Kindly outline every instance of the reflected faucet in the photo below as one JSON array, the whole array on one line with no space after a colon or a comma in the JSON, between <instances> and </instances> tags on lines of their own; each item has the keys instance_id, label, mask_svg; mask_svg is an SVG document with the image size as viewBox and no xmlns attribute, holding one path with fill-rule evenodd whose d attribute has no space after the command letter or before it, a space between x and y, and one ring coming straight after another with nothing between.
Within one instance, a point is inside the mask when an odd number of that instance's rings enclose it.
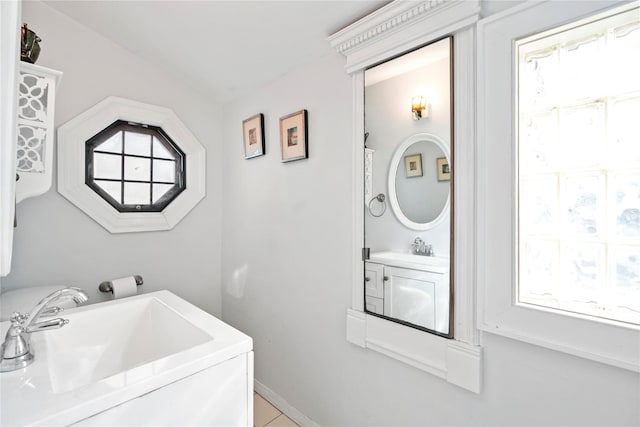
<instances>
[{"instance_id":1,"label":"reflected faucet","mask_svg":"<svg viewBox=\"0 0 640 427\"><path fill-rule=\"evenodd\" d=\"M431 244L426 244L420 237L416 237L413 244L412 243L413 254L417 255L428 256L435 256L434 253L433 248Z\"/></svg>"},{"instance_id":2,"label":"reflected faucet","mask_svg":"<svg viewBox=\"0 0 640 427\"><path fill-rule=\"evenodd\" d=\"M46 331L59 328L69 323L67 319L58 318L49 320L39 321L40 317L54 316L62 312L63 308L51 304L59 300L71 298L76 304L82 304L88 300L88 296L81 288L68 287L55 291L41 300L27 315L14 312L10 318L11 324L6 334L5 340L0 349L0 372L7 372L23 368L33 362L34 358L30 343L30 336L32 332Z\"/></svg>"}]
</instances>

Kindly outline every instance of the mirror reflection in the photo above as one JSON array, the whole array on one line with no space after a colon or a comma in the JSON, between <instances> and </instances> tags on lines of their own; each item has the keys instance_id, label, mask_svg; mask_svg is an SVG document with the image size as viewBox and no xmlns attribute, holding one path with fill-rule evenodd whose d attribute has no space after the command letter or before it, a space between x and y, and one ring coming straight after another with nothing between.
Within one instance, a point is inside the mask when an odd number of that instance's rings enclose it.
<instances>
[{"instance_id":1,"label":"mirror reflection","mask_svg":"<svg viewBox=\"0 0 640 427\"><path fill-rule=\"evenodd\" d=\"M451 282L450 278L451 226L450 194L453 181L451 149L452 141L452 69L451 60L452 38L449 37L371 68L365 71L365 193L365 248L369 248L369 257L365 262L365 309L369 313L446 337L452 337Z\"/></svg>"}]
</instances>

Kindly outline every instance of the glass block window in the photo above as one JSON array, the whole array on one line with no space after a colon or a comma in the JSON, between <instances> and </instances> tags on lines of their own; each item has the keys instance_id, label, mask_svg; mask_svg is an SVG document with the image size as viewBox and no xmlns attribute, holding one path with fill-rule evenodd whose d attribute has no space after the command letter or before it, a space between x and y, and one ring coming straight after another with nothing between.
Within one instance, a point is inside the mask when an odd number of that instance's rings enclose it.
<instances>
[{"instance_id":1,"label":"glass block window","mask_svg":"<svg viewBox=\"0 0 640 427\"><path fill-rule=\"evenodd\" d=\"M640 23L638 9L581 22L519 40L516 44L517 95L518 259L517 303L631 324L640 325Z\"/></svg>"},{"instance_id":2,"label":"glass block window","mask_svg":"<svg viewBox=\"0 0 640 427\"><path fill-rule=\"evenodd\" d=\"M185 189L185 155L160 127L121 121L117 121L86 141L86 184L116 209L120 212L160 212Z\"/></svg>"}]
</instances>

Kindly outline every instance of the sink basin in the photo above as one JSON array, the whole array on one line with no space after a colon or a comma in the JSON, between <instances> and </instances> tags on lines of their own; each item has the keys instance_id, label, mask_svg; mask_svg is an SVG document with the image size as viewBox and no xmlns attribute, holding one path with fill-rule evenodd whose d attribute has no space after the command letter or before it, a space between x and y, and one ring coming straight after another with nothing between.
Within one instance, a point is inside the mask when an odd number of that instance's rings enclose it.
<instances>
[{"instance_id":1,"label":"sink basin","mask_svg":"<svg viewBox=\"0 0 640 427\"><path fill-rule=\"evenodd\" d=\"M450 266L450 262L449 258L430 256L426 256L395 252L386 251L384 252L377 252L371 253L369 261L395 267L408 268L417 270L435 272L445 274L449 272Z\"/></svg>"},{"instance_id":2,"label":"sink basin","mask_svg":"<svg viewBox=\"0 0 640 427\"><path fill-rule=\"evenodd\" d=\"M63 317L70 321L69 325L59 330L44 335L47 351L46 355L51 377L52 389L54 393L63 393L148 363L208 342L212 337L185 319L156 298L145 298L127 302L127 304L105 307L101 310L90 310L79 313L70 313Z\"/></svg>"},{"instance_id":3,"label":"sink basin","mask_svg":"<svg viewBox=\"0 0 640 427\"><path fill-rule=\"evenodd\" d=\"M31 334L31 343L36 360L24 369L0 374L1 410L0 425L69 425L165 386L241 354L252 350L252 339L166 290L153 293L67 310L60 315L69 320L69 324L60 329ZM3 338L10 322L2 322L0 331Z\"/></svg>"}]
</instances>

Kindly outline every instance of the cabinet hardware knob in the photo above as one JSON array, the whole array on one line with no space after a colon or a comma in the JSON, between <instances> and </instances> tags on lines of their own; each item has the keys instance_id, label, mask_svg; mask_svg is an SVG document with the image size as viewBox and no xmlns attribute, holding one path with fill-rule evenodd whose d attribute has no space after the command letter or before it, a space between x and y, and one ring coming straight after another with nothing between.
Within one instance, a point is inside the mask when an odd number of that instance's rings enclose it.
<instances>
[{"instance_id":1,"label":"cabinet hardware knob","mask_svg":"<svg viewBox=\"0 0 640 427\"><path fill-rule=\"evenodd\" d=\"M388 281L389 279L389 277L388 276L384 276L383 279L384 281Z\"/></svg>"},{"instance_id":2,"label":"cabinet hardware knob","mask_svg":"<svg viewBox=\"0 0 640 427\"><path fill-rule=\"evenodd\" d=\"M368 282L372 279L370 277L365 277L365 282Z\"/></svg>"}]
</instances>

